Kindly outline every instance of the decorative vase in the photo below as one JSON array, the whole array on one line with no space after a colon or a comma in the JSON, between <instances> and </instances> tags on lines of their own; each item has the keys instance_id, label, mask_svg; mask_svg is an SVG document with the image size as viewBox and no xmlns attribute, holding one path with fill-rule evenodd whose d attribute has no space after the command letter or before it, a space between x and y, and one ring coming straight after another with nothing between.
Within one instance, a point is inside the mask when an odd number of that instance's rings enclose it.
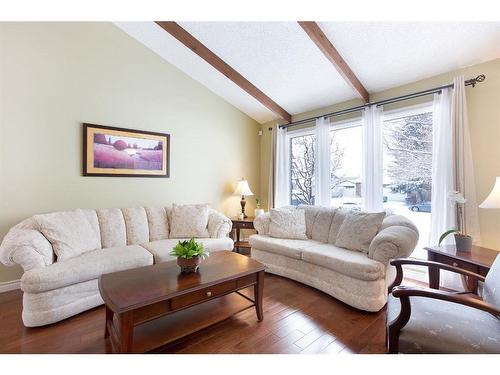
<instances>
[{"instance_id":1,"label":"decorative vase","mask_svg":"<svg viewBox=\"0 0 500 375\"><path fill-rule=\"evenodd\" d=\"M263 214L264 214L264 209L258 208L257 207L254 211L254 216L257 217Z\"/></svg>"},{"instance_id":2,"label":"decorative vase","mask_svg":"<svg viewBox=\"0 0 500 375\"><path fill-rule=\"evenodd\" d=\"M201 262L201 258L198 256L196 256L189 259L184 258L182 257L178 257L177 259L177 263L183 273L192 273L197 272L199 266Z\"/></svg>"},{"instance_id":3,"label":"decorative vase","mask_svg":"<svg viewBox=\"0 0 500 375\"><path fill-rule=\"evenodd\" d=\"M470 252L472 247L472 237L468 235L456 234L454 234L455 239L456 249L458 251L466 252Z\"/></svg>"}]
</instances>

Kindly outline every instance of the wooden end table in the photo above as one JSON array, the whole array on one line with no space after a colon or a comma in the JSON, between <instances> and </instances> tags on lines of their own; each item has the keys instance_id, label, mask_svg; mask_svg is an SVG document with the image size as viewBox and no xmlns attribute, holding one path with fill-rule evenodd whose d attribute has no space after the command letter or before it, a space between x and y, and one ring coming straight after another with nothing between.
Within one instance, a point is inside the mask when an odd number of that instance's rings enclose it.
<instances>
[{"instance_id":1,"label":"wooden end table","mask_svg":"<svg viewBox=\"0 0 500 375\"><path fill-rule=\"evenodd\" d=\"M425 247L428 253L428 260L442 263L467 270L481 275L486 276L492 264L498 255L498 251L491 249L473 245L471 252L465 252L457 251L455 245L447 245L443 246L439 246ZM429 287L435 289L439 289L440 281L440 273L438 268L429 267ZM465 278L466 284L469 291L477 293L478 284L477 279L469 278Z\"/></svg>"},{"instance_id":2,"label":"wooden end table","mask_svg":"<svg viewBox=\"0 0 500 375\"><path fill-rule=\"evenodd\" d=\"M263 309L262 302L265 266L254 259L228 251L219 251L211 254L200 266L198 272L189 274L182 274L175 261L166 262L144 267L102 275L99 279L99 290L106 306L105 338L109 337L113 351L123 353L144 353L155 349L187 335L226 319L235 314L249 308L255 307L258 321L263 321ZM254 299L247 297L238 290L254 286Z\"/></svg>"},{"instance_id":3,"label":"wooden end table","mask_svg":"<svg viewBox=\"0 0 500 375\"><path fill-rule=\"evenodd\" d=\"M233 224L232 229L232 237L233 241L235 241L234 245L234 249L237 253L241 249L250 249L251 247L248 241L241 241L241 230L246 229L255 230L253 222L255 217L248 217L244 219L234 218L230 218Z\"/></svg>"}]
</instances>

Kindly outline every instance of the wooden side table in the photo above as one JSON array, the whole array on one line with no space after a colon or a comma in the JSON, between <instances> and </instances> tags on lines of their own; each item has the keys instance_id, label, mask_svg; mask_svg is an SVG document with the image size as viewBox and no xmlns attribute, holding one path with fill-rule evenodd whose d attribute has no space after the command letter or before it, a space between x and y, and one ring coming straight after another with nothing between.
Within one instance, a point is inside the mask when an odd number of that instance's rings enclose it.
<instances>
[{"instance_id":1,"label":"wooden side table","mask_svg":"<svg viewBox=\"0 0 500 375\"><path fill-rule=\"evenodd\" d=\"M486 276L492 264L500 252L491 249L473 245L471 252L465 252L457 251L454 245L447 245L443 246L426 247L428 254L428 260L442 263L467 270L481 275ZM429 267L429 287L435 289L439 289L440 281L439 269ZM465 278L468 290L477 293L477 279L473 279Z\"/></svg>"},{"instance_id":2,"label":"wooden side table","mask_svg":"<svg viewBox=\"0 0 500 375\"><path fill-rule=\"evenodd\" d=\"M250 249L251 247L248 241L241 241L241 230L246 229L255 230L253 222L254 217L248 217L244 219L234 218L230 218L233 224L232 231L232 238L234 242L235 240L234 247L234 251L239 252L240 249Z\"/></svg>"}]
</instances>

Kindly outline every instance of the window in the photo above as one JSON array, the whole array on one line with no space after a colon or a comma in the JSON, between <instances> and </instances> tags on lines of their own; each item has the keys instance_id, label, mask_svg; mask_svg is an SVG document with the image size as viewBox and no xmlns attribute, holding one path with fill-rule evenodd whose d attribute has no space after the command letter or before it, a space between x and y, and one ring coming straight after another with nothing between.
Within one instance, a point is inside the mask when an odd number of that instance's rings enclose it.
<instances>
[{"instance_id":1,"label":"window","mask_svg":"<svg viewBox=\"0 0 500 375\"><path fill-rule=\"evenodd\" d=\"M383 153L382 199L384 209L393 213L407 217L418 227L420 234L418 244L411 257L426 258L424 247L428 245L431 217L432 157L433 121L432 105L427 104L384 113L382 127ZM363 138L362 120L358 118L351 120L331 123L329 144L330 156L330 167L329 176L324 177L330 181L330 202L332 207L341 207L360 210L362 202L362 172ZM290 201L292 205L304 204L315 205L315 149L317 145L314 126L307 129L287 132L287 139L289 170ZM413 278L420 279L424 277L426 270L420 269L411 270Z\"/></svg>"},{"instance_id":2,"label":"window","mask_svg":"<svg viewBox=\"0 0 500 375\"><path fill-rule=\"evenodd\" d=\"M430 227L432 172L432 131L433 119L432 106L420 106L400 111L385 113L383 124L383 164L384 168L383 175L384 208L390 210L394 213L407 217L418 227L420 234L419 242L411 257L425 258L426 254L423 249L428 243Z\"/></svg>"},{"instance_id":3,"label":"window","mask_svg":"<svg viewBox=\"0 0 500 375\"><path fill-rule=\"evenodd\" d=\"M347 207L359 209L361 205L362 147L362 133L361 120L357 119L352 121L332 123L330 134L331 176L330 175L331 187L331 205L334 207Z\"/></svg>"},{"instance_id":4,"label":"window","mask_svg":"<svg viewBox=\"0 0 500 375\"><path fill-rule=\"evenodd\" d=\"M314 183L315 151L315 136L312 130L305 132L292 132L288 135L288 139L290 152L290 203L293 205L305 204L314 205L315 186Z\"/></svg>"}]
</instances>

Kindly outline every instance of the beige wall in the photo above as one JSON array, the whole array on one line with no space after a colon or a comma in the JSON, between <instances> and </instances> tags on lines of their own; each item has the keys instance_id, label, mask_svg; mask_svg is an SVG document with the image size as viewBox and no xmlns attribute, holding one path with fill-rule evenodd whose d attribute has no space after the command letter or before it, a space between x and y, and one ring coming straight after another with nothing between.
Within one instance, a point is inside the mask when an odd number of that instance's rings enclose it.
<instances>
[{"instance_id":1,"label":"beige wall","mask_svg":"<svg viewBox=\"0 0 500 375\"><path fill-rule=\"evenodd\" d=\"M500 59L499 59L447 73L377 93L371 95L371 102L422 90L450 83L456 75L464 75L466 79L482 74L486 74L486 81L473 88L467 87L467 98L477 192L477 199L479 204L487 195L493 186L496 176L500 176ZM481 245L500 250L500 210L493 210L479 209L482 240ZM262 125L263 133L261 145L261 194L267 207L270 144L271 136L268 128L272 123ZM361 101L353 100L299 115L292 116L294 121L358 105ZM397 104L401 107L414 104L418 101L408 101ZM397 106L393 105L386 109L392 109Z\"/></svg>"},{"instance_id":2,"label":"beige wall","mask_svg":"<svg viewBox=\"0 0 500 375\"><path fill-rule=\"evenodd\" d=\"M239 208L239 198L231 195L233 182L245 175L254 192L259 195L259 124L169 64L110 23L0 23L0 143L0 238L17 222L35 213L80 208L168 205L172 203L207 202L228 215L237 215ZM81 122L171 133L171 178L102 178L81 176L82 151ZM20 269L0 266L0 282L20 278ZM255 201L249 198L248 209L253 210Z\"/></svg>"}]
</instances>

